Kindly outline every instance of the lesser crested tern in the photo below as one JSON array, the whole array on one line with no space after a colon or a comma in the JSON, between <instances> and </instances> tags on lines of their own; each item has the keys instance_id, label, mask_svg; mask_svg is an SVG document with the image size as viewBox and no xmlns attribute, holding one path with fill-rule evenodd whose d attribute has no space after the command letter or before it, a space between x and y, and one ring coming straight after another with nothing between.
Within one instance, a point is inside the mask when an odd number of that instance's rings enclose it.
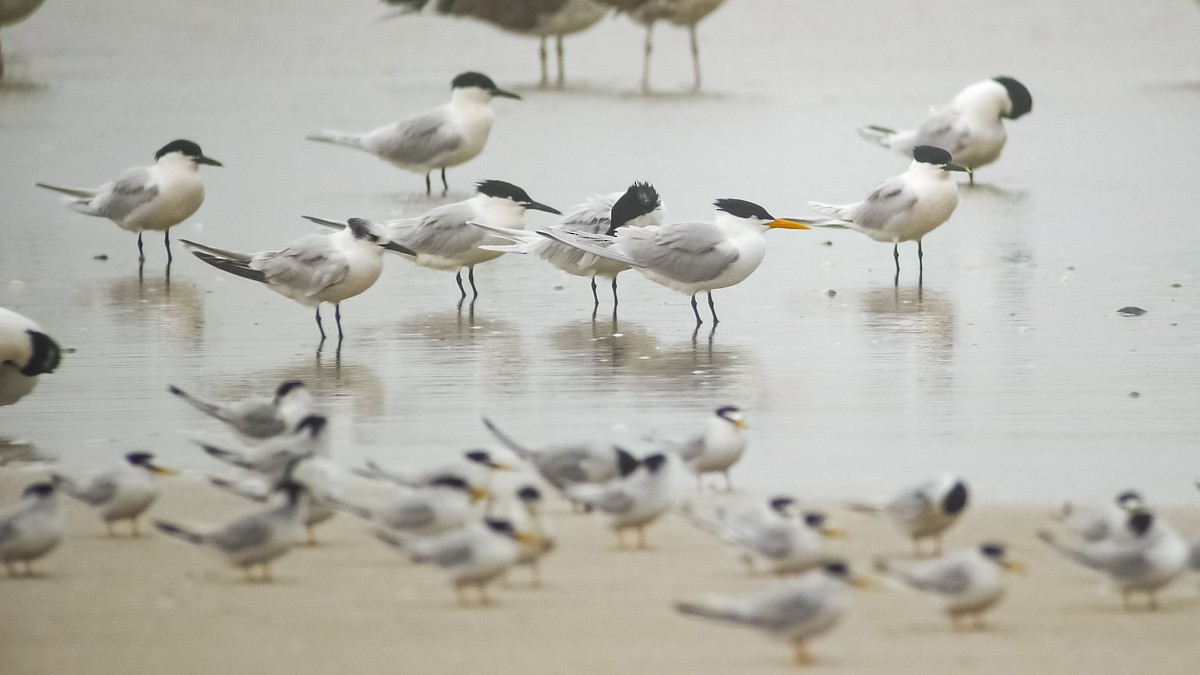
<instances>
[{"instance_id":1,"label":"lesser crested tern","mask_svg":"<svg viewBox=\"0 0 1200 675\"><path fill-rule=\"evenodd\" d=\"M130 523L130 532L133 537L139 536L138 519L157 499L161 488L155 479L159 475L174 475L175 471L157 464L153 460L154 454L146 452L129 452L124 457L125 461L118 466L77 480L55 472L54 476L64 493L95 508L104 522L109 536L114 536L113 523L127 519Z\"/></svg>"},{"instance_id":2,"label":"lesser crested tern","mask_svg":"<svg viewBox=\"0 0 1200 675\"><path fill-rule=\"evenodd\" d=\"M975 629L984 628L983 615L1000 601L1006 590L1004 572L1023 572L1023 565L1010 557L1004 544L986 543L973 548L949 553L939 558L911 563L897 563L880 558L876 564L877 571L911 588L937 597L956 628L962 618L972 617Z\"/></svg>"},{"instance_id":3,"label":"lesser crested tern","mask_svg":"<svg viewBox=\"0 0 1200 675\"><path fill-rule=\"evenodd\" d=\"M856 502L849 505L851 509L859 512L885 516L904 533L912 539L914 555L922 557L920 542L924 539L932 539L935 545L934 556L942 553L942 534L956 522L968 506L970 493L965 481L952 474L943 474L937 477L902 490L877 502Z\"/></svg>"},{"instance_id":4,"label":"lesser crested tern","mask_svg":"<svg viewBox=\"0 0 1200 675\"><path fill-rule=\"evenodd\" d=\"M668 457L661 453L655 453L638 460L638 467L628 474L604 484L599 485L578 483L569 485L566 490L573 498L603 513L609 519L609 526L616 536L618 550L625 550L624 531L632 529L637 531L637 548L643 550L647 549L645 529L674 506L674 496L668 469Z\"/></svg>"},{"instance_id":5,"label":"lesser crested tern","mask_svg":"<svg viewBox=\"0 0 1200 675\"><path fill-rule=\"evenodd\" d=\"M19 562L25 563L25 576L34 576L32 561L44 556L60 544L64 529L64 523L57 504L55 483L39 482L26 487L18 504L0 515L0 561L4 562L10 577L17 576Z\"/></svg>"},{"instance_id":6,"label":"lesser crested tern","mask_svg":"<svg viewBox=\"0 0 1200 675\"><path fill-rule=\"evenodd\" d=\"M706 508L687 503L681 512L689 521L730 545L751 571L761 569L773 574L786 575L806 572L828 557L825 540L844 537L842 531L827 524L828 518L823 512L805 511L798 521L790 515L796 500L785 496L775 496L768 500L752 499L728 507Z\"/></svg>"},{"instance_id":7,"label":"lesser crested tern","mask_svg":"<svg viewBox=\"0 0 1200 675\"><path fill-rule=\"evenodd\" d=\"M717 408L707 419L704 430L695 434L678 444L669 446L683 461L686 467L697 476L697 486L703 488L703 476L707 473L723 473L727 491L733 491L729 470L743 457L748 441L748 432L744 414L738 406L726 405Z\"/></svg>"},{"instance_id":8,"label":"lesser crested tern","mask_svg":"<svg viewBox=\"0 0 1200 675\"><path fill-rule=\"evenodd\" d=\"M186 401L201 412L222 422L246 445L256 445L275 437L294 433L301 421L311 413L311 396L301 381L290 380L277 385L273 397L248 399L225 404L205 401L189 394L174 385L169 386L170 392Z\"/></svg>"}]
</instances>

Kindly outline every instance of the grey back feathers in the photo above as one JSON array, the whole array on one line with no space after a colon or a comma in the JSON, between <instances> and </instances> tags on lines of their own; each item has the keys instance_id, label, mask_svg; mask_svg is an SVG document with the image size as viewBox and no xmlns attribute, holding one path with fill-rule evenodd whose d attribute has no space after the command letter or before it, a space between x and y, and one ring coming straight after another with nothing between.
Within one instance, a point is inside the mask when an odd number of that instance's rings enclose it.
<instances>
[{"instance_id":1,"label":"grey back feathers","mask_svg":"<svg viewBox=\"0 0 1200 675\"><path fill-rule=\"evenodd\" d=\"M1005 76L999 76L992 79L1004 87L1012 104L1011 111L1006 117L1012 119L1016 119L1030 112L1032 108L1032 99L1031 94L1027 88L1021 83L1013 78Z\"/></svg>"}]
</instances>

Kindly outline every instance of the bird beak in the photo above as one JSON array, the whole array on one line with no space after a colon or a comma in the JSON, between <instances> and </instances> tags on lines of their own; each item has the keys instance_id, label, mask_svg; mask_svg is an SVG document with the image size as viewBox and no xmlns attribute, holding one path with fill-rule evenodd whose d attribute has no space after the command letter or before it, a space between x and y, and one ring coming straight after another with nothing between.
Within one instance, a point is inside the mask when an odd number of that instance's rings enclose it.
<instances>
[{"instance_id":1,"label":"bird beak","mask_svg":"<svg viewBox=\"0 0 1200 675\"><path fill-rule=\"evenodd\" d=\"M849 581L850 585L858 589L863 590L874 591L879 589L879 586L871 578L854 574Z\"/></svg>"},{"instance_id":2,"label":"bird beak","mask_svg":"<svg viewBox=\"0 0 1200 675\"><path fill-rule=\"evenodd\" d=\"M844 530L837 528L823 528L820 532L825 538L832 539L847 539L847 534Z\"/></svg>"},{"instance_id":3,"label":"bird beak","mask_svg":"<svg viewBox=\"0 0 1200 675\"><path fill-rule=\"evenodd\" d=\"M493 496L492 492L486 488L478 487L471 487L469 491L472 502L486 499L490 500Z\"/></svg>"},{"instance_id":4,"label":"bird beak","mask_svg":"<svg viewBox=\"0 0 1200 675\"><path fill-rule=\"evenodd\" d=\"M493 461L489 461L487 464L488 467L499 471L515 471L514 467L508 464Z\"/></svg>"},{"instance_id":5,"label":"bird beak","mask_svg":"<svg viewBox=\"0 0 1200 675\"><path fill-rule=\"evenodd\" d=\"M201 156L195 159L197 164L202 164L219 167L225 166L220 162L214 159L205 156Z\"/></svg>"},{"instance_id":6,"label":"bird beak","mask_svg":"<svg viewBox=\"0 0 1200 675\"><path fill-rule=\"evenodd\" d=\"M499 89L495 89L491 92L494 97L501 97L513 99L518 100L522 100L522 97L515 93Z\"/></svg>"},{"instance_id":7,"label":"bird beak","mask_svg":"<svg viewBox=\"0 0 1200 675\"><path fill-rule=\"evenodd\" d=\"M178 475L179 472L173 469L156 465L151 465L148 467L152 473L159 475L167 475L169 476Z\"/></svg>"},{"instance_id":8,"label":"bird beak","mask_svg":"<svg viewBox=\"0 0 1200 675\"><path fill-rule=\"evenodd\" d=\"M520 543L535 548L540 547L542 542L542 537L535 534L523 531L518 531L515 535L516 540Z\"/></svg>"},{"instance_id":9,"label":"bird beak","mask_svg":"<svg viewBox=\"0 0 1200 675\"><path fill-rule=\"evenodd\" d=\"M1018 574L1025 575L1027 571L1027 567L1021 562L1013 560L1006 560L1002 563L1002 567L1006 570Z\"/></svg>"},{"instance_id":10,"label":"bird beak","mask_svg":"<svg viewBox=\"0 0 1200 675\"><path fill-rule=\"evenodd\" d=\"M969 175L973 173L971 169L958 164L952 163L948 163L943 165L943 169L947 171L958 171L968 173Z\"/></svg>"},{"instance_id":11,"label":"bird beak","mask_svg":"<svg viewBox=\"0 0 1200 675\"><path fill-rule=\"evenodd\" d=\"M562 215L561 211L549 206L536 202L531 202L525 207L529 210L535 210L542 211L557 215Z\"/></svg>"},{"instance_id":12,"label":"bird beak","mask_svg":"<svg viewBox=\"0 0 1200 675\"><path fill-rule=\"evenodd\" d=\"M793 219L784 218L782 219L776 219L766 224L768 228L790 229L807 230L811 229L808 225Z\"/></svg>"}]
</instances>

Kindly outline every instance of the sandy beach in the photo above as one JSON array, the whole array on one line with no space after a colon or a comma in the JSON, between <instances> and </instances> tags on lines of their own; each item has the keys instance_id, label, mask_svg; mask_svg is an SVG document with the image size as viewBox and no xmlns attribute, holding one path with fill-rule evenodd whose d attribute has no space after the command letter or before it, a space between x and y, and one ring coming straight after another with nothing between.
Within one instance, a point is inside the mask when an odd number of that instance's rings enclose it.
<instances>
[{"instance_id":1,"label":"sandy beach","mask_svg":"<svg viewBox=\"0 0 1200 675\"><path fill-rule=\"evenodd\" d=\"M574 513L556 500L547 509L560 544L544 564L544 588L529 589L527 570L514 571L507 587L494 587L495 604L481 609L456 607L450 587L437 571L409 563L368 535L365 524L342 515L319 529L320 545L298 548L277 562L273 584L246 584L239 573L204 552L154 531L137 539L106 537L101 522L78 502L65 503L68 525L64 544L37 565L37 579L0 579L0 607L4 607L0 655L6 675L77 673L520 673L663 673L794 672L788 648L753 633L677 616L671 603L715 591L733 593L755 589L771 580L750 576L720 544L673 513L650 529L651 551L619 553L600 519ZM1124 613L1117 593L1102 591L1100 578L1061 559L1033 538L1048 508L974 506L948 536L948 548L964 546L985 538L1006 541L1029 569L1025 577L1012 577L1009 592L982 632L955 632L926 599L883 583L878 591L860 591L843 624L811 647L817 663L811 670L845 673L1002 673L1141 672L1153 661L1155 673L1191 673L1200 651L1194 640L1200 608L1196 574L1183 578L1161 595L1161 611ZM247 504L182 477L168 484L151 517L218 523L247 510ZM880 521L825 505L850 536L836 547L861 567L878 555L907 556L908 543ZM38 474L9 469L0 474L0 497L7 504ZM1166 512L1184 533L1200 532L1200 512L1187 509Z\"/></svg>"}]
</instances>

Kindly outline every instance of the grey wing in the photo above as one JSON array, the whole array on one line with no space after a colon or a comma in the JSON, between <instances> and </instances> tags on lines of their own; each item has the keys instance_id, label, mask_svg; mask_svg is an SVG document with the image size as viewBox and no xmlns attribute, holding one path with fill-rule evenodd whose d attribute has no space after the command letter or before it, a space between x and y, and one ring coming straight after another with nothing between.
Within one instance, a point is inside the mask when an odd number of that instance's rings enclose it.
<instances>
[{"instance_id":1,"label":"grey wing","mask_svg":"<svg viewBox=\"0 0 1200 675\"><path fill-rule=\"evenodd\" d=\"M715 278L738 258L737 250L727 242L720 230L712 223L692 222L666 224L657 228L623 228L619 231L617 247L646 268L685 283L701 282Z\"/></svg>"},{"instance_id":2,"label":"grey wing","mask_svg":"<svg viewBox=\"0 0 1200 675\"><path fill-rule=\"evenodd\" d=\"M251 515L235 521L210 537L211 542L222 551L229 553L234 553L263 544L270 538L271 529L261 516Z\"/></svg>"},{"instance_id":3,"label":"grey wing","mask_svg":"<svg viewBox=\"0 0 1200 675\"><path fill-rule=\"evenodd\" d=\"M287 431L285 422L274 405L259 401L250 401L238 404L232 408L231 414L227 416L227 421L245 435L255 438L263 439L277 436Z\"/></svg>"},{"instance_id":4,"label":"grey wing","mask_svg":"<svg viewBox=\"0 0 1200 675\"><path fill-rule=\"evenodd\" d=\"M1105 563L1104 569L1117 580L1136 580L1141 578L1151 571L1152 566L1140 547L1132 550L1127 549L1118 551L1109 557Z\"/></svg>"},{"instance_id":5,"label":"grey wing","mask_svg":"<svg viewBox=\"0 0 1200 675\"><path fill-rule=\"evenodd\" d=\"M535 465L546 480L557 487L570 483L586 482L590 479L583 465L590 457L586 449L568 449L550 453L538 458Z\"/></svg>"},{"instance_id":6,"label":"grey wing","mask_svg":"<svg viewBox=\"0 0 1200 675\"><path fill-rule=\"evenodd\" d=\"M822 606L820 598L809 590L798 590L784 595L771 597L750 609L747 613L755 625L774 631L782 631L791 626L809 621L817 615Z\"/></svg>"},{"instance_id":7,"label":"grey wing","mask_svg":"<svg viewBox=\"0 0 1200 675\"><path fill-rule=\"evenodd\" d=\"M400 164L424 164L445 153L452 151L462 144L463 136L451 123L445 108L438 108L369 133L363 139L363 145L373 153L389 161Z\"/></svg>"},{"instance_id":8,"label":"grey wing","mask_svg":"<svg viewBox=\"0 0 1200 675\"><path fill-rule=\"evenodd\" d=\"M919 590L949 595L964 592L969 588L971 581L970 574L959 561L931 561L927 563L915 565L907 569L897 570L894 574L897 578L910 586Z\"/></svg>"},{"instance_id":9,"label":"grey wing","mask_svg":"<svg viewBox=\"0 0 1200 675\"><path fill-rule=\"evenodd\" d=\"M433 524L436 518L436 512L429 504L420 502L406 502L384 510L380 515L380 520L386 525L394 529L407 530L421 528Z\"/></svg>"},{"instance_id":10,"label":"grey wing","mask_svg":"<svg viewBox=\"0 0 1200 675\"><path fill-rule=\"evenodd\" d=\"M17 529L15 523L15 518L16 514L10 514L0 519L0 547L17 536Z\"/></svg>"},{"instance_id":11,"label":"grey wing","mask_svg":"<svg viewBox=\"0 0 1200 675\"><path fill-rule=\"evenodd\" d=\"M467 224L468 220L475 219L477 215L469 203L460 202L435 209L419 219L396 225L391 230L395 235L393 239L416 252L422 254L453 258L457 257L483 243L489 236L484 230Z\"/></svg>"},{"instance_id":12,"label":"grey wing","mask_svg":"<svg viewBox=\"0 0 1200 675\"><path fill-rule=\"evenodd\" d=\"M447 568L468 563L473 559L473 548L468 540L457 538L440 546L430 554L428 559L434 564L440 567Z\"/></svg>"},{"instance_id":13,"label":"grey wing","mask_svg":"<svg viewBox=\"0 0 1200 675\"><path fill-rule=\"evenodd\" d=\"M115 476L104 474L95 477L89 481L80 489L71 490L72 495L90 505L95 506L108 502L116 495L117 485Z\"/></svg>"},{"instance_id":14,"label":"grey wing","mask_svg":"<svg viewBox=\"0 0 1200 675\"><path fill-rule=\"evenodd\" d=\"M916 132L915 145L930 145L947 150L953 155L961 150L967 135L967 129L961 123L959 114L948 106L933 111L922 123Z\"/></svg>"},{"instance_id":15,"label":"grey wing","mask_svg":"<svg viewBox=\"0 0 1200 675\"><path fill-rule=\"evenodd\" d=\"M595 503L595 507L606 513L613 514L621 514L631 509L635 502L633 498L624 488L624 486L617 485L606 489Z\"/></svg>"},{"instance_id":16,"label":"grey wing","mask_svg":"<svg viewBox=\"0 0 1200 675\"><path fill-rule=\"evenodd\" d=\"M140 206L154 199L160 191L152 176L150 169L146 167L136 167L126 171L112 183L101 190L88 204L88 211L93 214L116 220L122 220Z\"/></svg>"},{"instance_id":17,"label":"grey wing","mask_svg":"<svg viewBox=\"0 0 1200 675\"><path fill-rule=\"evenodd\" d=\"M704 453L704 434L696 434L676 447L676 451L684 461L692 461L697 459Z\"/></svg>"},{"instance_id":18,"label":"grey wing","mask_svg":"<svg viewBox=\"0 0 1200 675\"><path fill-rule=\"evenodd\" d=\"M846 214L846 218L863 229L886 230L894 220L905 220L917 200L915 193L902 176L896 176L886 180L874 189L866 199Z\"/></svg>"},{"instance_id":19,"label":"grey wing","mask_svg":"<svg viewBox=\"0 0 1200 675\"><path fill-rule=\"evenodd\" d=\"M329 237L316 234L311 234L294 242L281 251L255 254L250 263L250 268L262 271L271 285L284 287L306 295L315 294L342 280L347 275L349 266L343 254L336 250L328 241Z\"/></svg>"}]
</instances>

